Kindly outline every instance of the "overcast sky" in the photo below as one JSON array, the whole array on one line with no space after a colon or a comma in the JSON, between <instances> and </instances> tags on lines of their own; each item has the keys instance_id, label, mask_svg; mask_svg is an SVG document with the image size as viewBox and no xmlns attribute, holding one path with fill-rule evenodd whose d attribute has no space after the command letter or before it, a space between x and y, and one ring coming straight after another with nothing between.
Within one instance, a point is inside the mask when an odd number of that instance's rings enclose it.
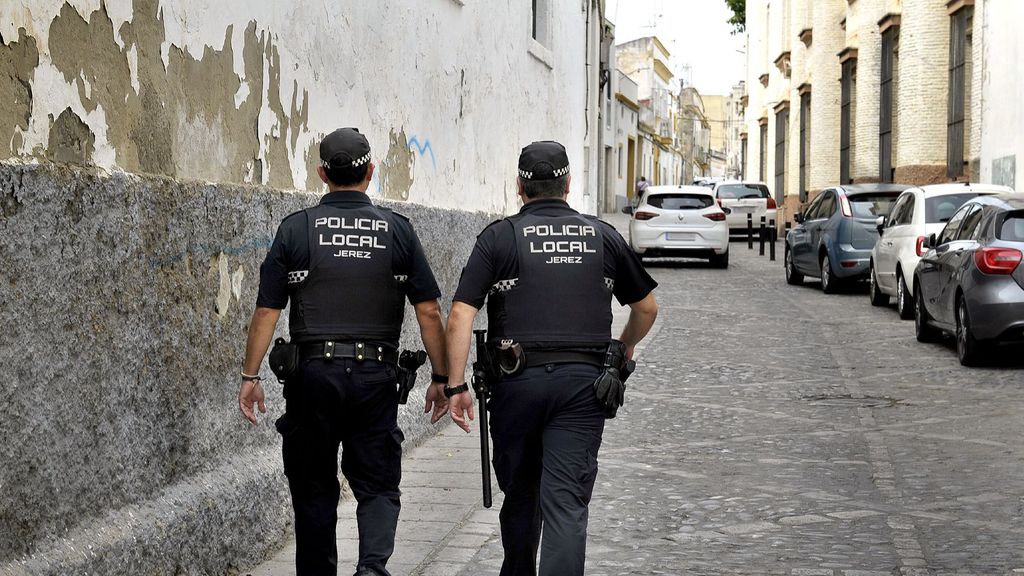
<instances>
[{"instance_id":1,"label":"overcast sky","mask_svg":"<svg viewBox=\"0 0 1024 576\"><path fill-rule=\"evenodd\" d=\"M671 53L673 72L678 76L682 75L684 65L690 65L693 85L703 94L727 94L733 85L744 78L745 55L741 53L745 48L743 35L731 35L732 27L726 22L732 15L723 0L607 0L606 15L615 25L616 44L646 36L657 35Z\"/></svg>"}]
</instances>

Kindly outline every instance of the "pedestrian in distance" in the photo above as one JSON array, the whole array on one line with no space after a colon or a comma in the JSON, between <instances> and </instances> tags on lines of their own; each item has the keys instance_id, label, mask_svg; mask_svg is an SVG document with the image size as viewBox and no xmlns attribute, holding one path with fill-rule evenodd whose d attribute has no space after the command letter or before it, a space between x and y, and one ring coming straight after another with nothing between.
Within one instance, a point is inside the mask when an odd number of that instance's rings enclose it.
<instances>
[{"instance_id":1,"label":"pedestrian in distance","mask_svg":"<svg viewBox=\"0 0 1024 576\"><path fill-rule=\"evenodd\" d=\"M278 338L270 357L271 369L284 384L285 412L275 423L283 441L283 459L295 515L297 575L337 575L336 523L340 486L338 480L338 448L342 448L341 468L356 499L359 546L356 576L389 576L386 565L393 551L400 506L401 453L404 437L397 423L398 404L414 383L416 363L405 362L408 357L424 362L424 353L397 352L407 299L413 306L434 376L427 388L424 409L436 423L448 410L442 389L447 373L443 318L439 302L440 292L413 226L403 215L373 204L365 193L375 170L368 141L356 128L341 128L326 136L320 144L321 166L316 170L330 190L317 205L290 215L282 221L261 269L256 307L249 328L239 399L242 415L254 425L257 421L254 405L265 414L265 397L259 372L281 312L290 301L290 343Z\"/></svg>"},{"instance_id":2,"label":"pedestrian in distance","mask_svg":"<svg viewBox=\"0 0 1024 576\"><path fill-rule=\"evenodd\" d=\"M623 397L622 368L653 324L658 310L653 291L657 285L616 229L596 218L578 213L565 202L570 188L569 161L564 146L547 140L526 145L519 158L518 193L524 204L518 214L492 223L478 237L455 294L447 334L451 383L446 387L452 420L469 433L474 401L463 381L475 316L486 303L488 320L487 343L497 361L497 380L490 388L489 412L495 475L505 496L499 516L504 554L501 576L537 575L537 554L540 547L539 572L542 576L572 576L584 573L588 509L597 473L597 459L606 417L613 416ZM611 297L632 309L619 341L611 340Z\"/></svg>"},{"instance_id":3,"label":"pedestrian in distance","mask_svg":"<svg viewBox=\"0 0 1024 576\"><path fill-rule=\"evenodd\" d=\"M635 193L635 204L639 206L648 187L648 183L646 180L645 176L641 176L638 181L636 185Z\"/></svg>"}]
</instances>

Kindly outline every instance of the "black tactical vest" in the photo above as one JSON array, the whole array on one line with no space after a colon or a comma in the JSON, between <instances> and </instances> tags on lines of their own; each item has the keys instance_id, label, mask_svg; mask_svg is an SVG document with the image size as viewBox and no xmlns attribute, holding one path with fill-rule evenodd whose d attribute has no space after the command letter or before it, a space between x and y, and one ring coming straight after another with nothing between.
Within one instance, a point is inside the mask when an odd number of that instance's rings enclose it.
<instances>
[{"instance_id":1,"label":"black tactical vest","mask_svg":"<svg viewBox=\"0 0 1024 576\"><path fill-rule=\"evenodd\" d=\"M612 291L604 277L604 247L602 233L598 222L577 214L562 216L540 216L528 214L507 219L514 231L519 271L517 279L501 279L488 296L489 340L512 339L523 344L541 347L558 347L605 346L610 339L612 317L610 305Z\"/></svg>"},{"instance_id":2,"label":"black tactical vest","mask_svg":"<svg viewBox=\"0 0 1024 576\"><path fill-rule=\"evenodd\" d=\"M292 284L290 320L290 333L294 341L336 340L341 341L381 341L397 346L404 314L404 286L395 275L393 268L394 249L394 216L389 210L371 205L354 209L343 209L327 205L319 205L305 210L309 233L309 270L303 281Z\"/></svg>"}]
</instances>

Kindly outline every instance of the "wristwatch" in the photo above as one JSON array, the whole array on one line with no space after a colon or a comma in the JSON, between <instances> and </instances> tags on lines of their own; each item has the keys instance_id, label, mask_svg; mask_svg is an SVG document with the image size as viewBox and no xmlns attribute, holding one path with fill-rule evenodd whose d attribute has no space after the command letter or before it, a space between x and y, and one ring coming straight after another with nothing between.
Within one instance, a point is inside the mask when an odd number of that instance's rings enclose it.
<instances>
[{"instance_id":1,"label":"wristwatch","mask_svg":"<svg viewBox=\"0 0 1024 576\"><path fill-rule=\"evenodd\" d=\"M455 387L450 387L446 385L443 389L444 394L446 398L450 398L454 396L469 391L469 386L467 382Z\"/></svg>"}]
</instances>

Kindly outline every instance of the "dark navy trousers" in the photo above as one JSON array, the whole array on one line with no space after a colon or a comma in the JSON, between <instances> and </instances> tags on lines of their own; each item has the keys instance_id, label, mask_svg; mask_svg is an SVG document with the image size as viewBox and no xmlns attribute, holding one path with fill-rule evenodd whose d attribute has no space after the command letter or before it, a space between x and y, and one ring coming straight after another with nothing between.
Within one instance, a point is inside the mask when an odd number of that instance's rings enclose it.
<instances>
[{"instance_id":1,"label":"dark navy trousers","mask_svg":"<svg viewBox=\"0 0 1024 576\"><path fill-rule=\"evenodd\" d=\"M385 566L393 551L400 506L401 455L403 435L397 424L397 388L395 367L373 361L313 359L302 363L299 376L286 383L286 413L276 422L283 439L284 468L289 484L295 516L297 576L337 575L336 523L340 488L338 477L338 448L342 448L341 469L356 498L359 539L358 568L370 568L385 576L390 576Z\"/></svg>"},{"instance_id":2,"label":"dark navy trousers","mask_svg":"<svg viewBox=\"0 0 1024 576\"><path fill-rule=\"evenodd\" d=\"M584 364L556 364L529 368L516 377L503 379L494 389L490 405L490 423L494 454L494 469L500 487L505 495L500 513L501 535L505 555L500 576L533 576L537 574L537 553L540 546L539 575L544 576L574 576L584 574L588 511L598 467L598 455L605 423L603 411L595 396L593 384L600 370L596 367Z\"/></svg>"}]
</instances>

